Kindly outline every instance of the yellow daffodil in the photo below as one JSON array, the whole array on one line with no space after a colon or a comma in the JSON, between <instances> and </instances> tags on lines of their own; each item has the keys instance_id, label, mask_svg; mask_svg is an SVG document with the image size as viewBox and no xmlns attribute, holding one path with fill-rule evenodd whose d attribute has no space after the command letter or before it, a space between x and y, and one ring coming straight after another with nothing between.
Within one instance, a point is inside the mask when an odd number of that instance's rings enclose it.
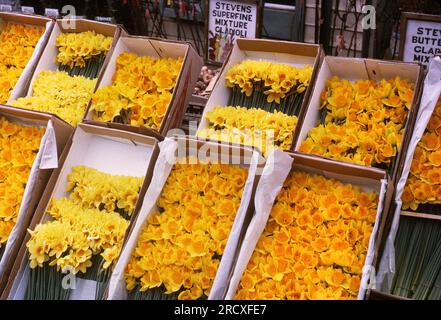
<instances>
[{"instance_id":1,"label":"yellow daffodil","mask_svg":"<svg viewBox=\"0 0 441 320\"><path fill-rule=\"evenodd\" d=\"M128 124L136 126L143 126L158 129L161 124L171 100L173 91L182 65L182 58L160 58L156 59L148 56L139 56L133 53L125 52L118 56L116 63L116 71L113 77L112 85L99 88L93 96L92 103L93 119L108 122L116 122Z\"/></svg>"},{"instance_id":2,"label":"yellow daffodil","mask_svg":"<svg viewBox=\"0 0 441 320\"><path fill-rule=\"evenodd\" d=\"M3 23L0 27L0 103L4 104L8 100L13 89L23 71L31 57L35 48L45 29L41 27L25 25L13 23Z\"/></svg>"},{"instance_id":3,"label":"yellow daffodil","mask_svg":"<svg viewBox=\"0 0 441 320\"><path fill-rule=\"evenodd\" d=\"M178 299L198 299L204 296L208 296L222 255L239 206L246 179L247 171L237 166L229 165L222 165L199 162L195 164L175 164L167 180L157 204L160 211L151 215L138 240L138 244L126 269L125 276L128 291L135 290L144 291L154 288L163 286L165 294L178 293ZM213 185L216 180L219 191L205 185ZM177 194L183 188L184 192ZM185 187L181 184L186 181ZM230 182L235 179L235 184Z\"/></svg>"},{"instance_id":4,"label":"yellow daffodil","mask_svg":"<svg viewBox=\"0 0 441 320\"><path fill-rule=\"evenodd\" d=\"M412 162L408 179L402 195L403 209L417 210L420 204L427 204L436 205L441 204L441 134L439 129L441 110L441 100L438 101L423 135L416 148Z\"/></svg>"},{"instance_id":5,"label":"yellow daffodil","mask_svg":"<svg viewBox=\"0 0 441 320\"><path fill-rule=\"evenodd\" d=\"M81 76L69 76L68 73L60 71L42 71L37 77L33 85L33 93L32 97L24 97L12 102L12 106L33 110L47 112L55 114L75 127L82 119L96 84L96 80L91 80Z\"/></svg>"},{"instance_id":6,"label":"yellow daffodil","mask_svg":"<svg viewBox=\"0 0 441 320\"><path fill-rule=\"evenodd\" d=\"M259 109L227 106L227 107L217 106L206 114L206 118L209 122L209 128L198 132L199 137L208 139L259 147L264 154L268 154L272 149L276 148L284 150L289 150L291 146L295 127L297 123L297 117L285 115L281 112L275 111L272 113Z\"/></svg>"},{"instance_id":7,"label":"yellow daffodil","mask_svg":"<svg viewBox=\"0 0 441 320\"><path fill-rule=\"evenodd\" d=\"M31 169L39 148L41 140L45 132L45 128L30 127L18 124L1 117L0 122L0 195L0 248L5 245L16 222L25 188Z\"/></svg>"},{"instance_id":8,"label":"yellow daffodil","mask_svg":"<svg viewBox=\"0 0 441 320\"><path fill-rule=\"evenodd\" d=\"M72 172L67 177L68 183L66 192L71 194L66 198L52 199L47 211L54 220L39 224L30 233L32 238L26 243L30 256L30 268L42 267L46 262L50 266L54 266L59 271L67 267L72 268L74 273L85 273L92 265L92 257L99 254L103 261L101 268L104 270L112 267L118 258L123 240L129 223L126 217L132 214L142 181L142 178L123 176L113 176L85 166L77 166L72 168ZM124 206L114 205L124 199Z\"/></svg>"},{"instance_id":9,"label":"yellow daffodil","mask_svg":"<svg viewBox=\"0 0 441 320\"><path fill-rule=\"evenodd\" d=\"M353 83L334 77L328 80L326 91L321 94L321 111L322 115L321 122L318 126L310 130L307 137L300 146L300 152L314 154L342 161L368 166L389 166L397 154L400 147L408 110L413 97L413 85L399 77L388 80L382 80L378 83L366 80L359 80ZM438 139L429 138L425 139L427 148L436 148L439 143Z\"/></svg>"},{"instance_id":10,"label":"yellow daffodil","mask_svg":"<svg viewBox=\"0 0 441 320\"><path fill-rule=\"evenodd\" d=\"M113 39L104 35L95 33L95 31L84 31L86 32L74 33L61 33L56 40L56 47L58 48L57 63L61 65L65 65L71 68L78 66L81 67L85 67L87 60L107 54L110 49Z\"/></svg>"},{"instance_id":11,"label":"yellow daffodil","mask_svg":"<svg viewBox=\"0 0 441 320\"><path fill-rule=\"evenodd\" d=\"M302 172L293 172L287 178L277 198L264 231L258 242L248 265L241 279L235 298L240 299L355 299L358 293L362 270L375 218L378 195L365 193L360 188L318 175L312 175ZM359 94L365 93L365 88L361 87Z\"/></svg>"}]
</instances>

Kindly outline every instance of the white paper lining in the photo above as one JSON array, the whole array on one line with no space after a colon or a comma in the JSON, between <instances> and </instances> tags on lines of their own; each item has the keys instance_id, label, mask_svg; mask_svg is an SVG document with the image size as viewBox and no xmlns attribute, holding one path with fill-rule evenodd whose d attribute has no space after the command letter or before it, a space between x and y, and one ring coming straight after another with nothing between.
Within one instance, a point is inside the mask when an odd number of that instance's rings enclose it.
<instances>
[{"instance_id":1,"label":"white paper lining","mask_svg":"<svg viewBox=\"0 0 441 320\"><path fill-rule=\"evenodd\" d=\"M19 78L11 93L11 94L7 102L8 105L13 101L18 99L26 94L24 91L26 85L32 76L32 71L34 67L38 62L38 58L43 50L45 46L46 41L49 37L49 34L54 23L53 21L48 21L45 27L45 31L38 41L31 57Z\"/></svg>"},{"instance_id":2,"label":"white paper lining","mask_svg":"<svg viewBox=\"0 0 441 320\"><path fill-rule=\"evenodd\" d=\"M148 218L156 209L156 203L160 195L173 166L173 162L169 160L174 159L175 153L178 147L178 143L174 139L167 138L159 144L160 148L160 153L155 165L153 177L149 188L146 193L143 204L136 221L135 225L129 238L122 251L111 277L108 298L110 300L120 300L127 299L127 294L124 276L124 271L131 258L132 253L135 249L140 235L145 224ZM244 220L251 198L259 154L254 150L248 172L248 176L242 196L241 203L239 208L223 255L210 294L209 299L222 299L228 284L226 282L232 267L234 256L236 252L237 244L242 228Z\"/></svg>"},{"instance_id":3,"label":"white paper lining","mask_svg":"<svg viewBox=\"0 0 441 320\"><path fill-rule=\"evenodd\" d=\"M112 174L122 174L134 176L144 176L150 161L153 149L150 145L146 145L139 143L135 144L126 139L110 137L103 135L89 133L78 127L73 138L72 146L66 159L55 186L52 195L53 199L68 196L64 191L67 184L66 176L70 173L73 166L80 165L84 165ZM8 298L16 300L24 299L27 287L29 273L28 256L25 254ZM94 299L95 295L95 288L92 292L88 289L96 287L96 281L84 280L76 277L76 289L72 289L69 300L87 300ZM42 220L41 223L51 220L49 216L45 215ZM95 283L95 287L91 283Z\"/></svg>"},{"instance_id":4,"label":"white paper lining","mask_svg":"<svg viewBox=\"0 0 441 320\"><path fill-rule=\"evenodd\" d=\"M254 249L265 227L271 211L272 206L286 179L291 169L293 158L278 150L274 150L269 155L261 177L258 184L254 200L256 213L251 221L240 249L240 254L236 263L227 293L225 298L229 300L233 299L243 273L254 251Z\"/></svg>"},{"instance_id":5,"label":"white paper lining","mask_svg":"<svg viewBox=\"0 0 441 320\"><path fill-rule=\"evenodd\" d=\"M271 211L273 203L282 187L285 180L291 170L292 158L287 154L278 150L274 150L269 155L264 170L264 172L258 184L254 200L255 204L256 212L247 230L246 235L239 254L227 292L226 299L230 300L234 298L236 292L241 278L254 251L256 245L265 227ZM359 185L364 191L376 191L379 195L379 202L375 224L369 241L369 245L363 270L369 271L374 256L375 240L382 211L387 184L386 179L376 183L368 182L367 179L357 178L332 173L320 170L307 170L315 174L320 174L330 178L335 178L354 185ZM358 299L362 299L365 293L370 274L367 272L362 274L361 284L358 295ZM358 184L363 181L363 185Z\"/></svg>"},{"instance_id":6,"label":"white paper lining","mask_svg":"<svg viewBox=\"0 0 441 320\"><path fill-rule=\"evenodd\" d=\"M11 251L20 235L21 230L25 220L29 205L32 200L32 195L39 173L39 169L52 169L58 167L58 159L55 132L51 119L49 120L46 127L46 131L41 140L39 150L32 166L24 192L18 215L16 224L13 228L6 244L5 251L0 262L0 277L2 276L10 255L13 252Z\"/></svg>"},{"instance_id":7,"label":"white paper lining","mask_svg":"<svg viewBox=\"0 0 441 320\"><path fill-rule=\"evenodd\" d=\"M441 92L441 61L440 57L435 57L431 62L429 66L428 73L424 82L424 87L418 114L412 137L409 143L404 165L400 179L397 184L395 196L395 200L396 206L390 231L387 238L385 248L380 262L376 280L378 286L382 291L389 292L395 272L395 250L394 243L399 224L402 203L401 198L410 170L411 165L416 147L423 135L427 125L433 112Z\"/></svg>"}]
</instances>

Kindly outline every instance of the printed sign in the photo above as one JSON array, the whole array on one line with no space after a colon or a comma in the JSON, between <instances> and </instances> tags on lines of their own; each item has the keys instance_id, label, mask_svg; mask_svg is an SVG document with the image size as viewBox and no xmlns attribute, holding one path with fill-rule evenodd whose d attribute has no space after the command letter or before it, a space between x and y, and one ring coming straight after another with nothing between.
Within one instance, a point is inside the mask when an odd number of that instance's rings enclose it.
<instances>
[{"instance_id":1,"label":"printed sign","mask_svg":"<svg viewBox=\"0 0 441 320\"><path fill-rule=\"evenodd\" d=\"M45 16L50 17L55 17L55 18L59 16L59 11L58 9L50 8L45 8Z\"/></svg>"},{"instance_id":2,"label":"printed sign","mask_svg":"<svg viewBox=\"0 0 441 320\"><path fill-rule=\"evenodd\" d=\"M30 6L22 6L21 9L22 12L25 13L30 14L34 14L35 12L34 7Z\"/></svg>"},{"instance_id":3,"label":"printed sign","mask_svg":"<svg viewBox=\"0 0 441 320\"><path fill-rule=\"evenodd\" d=\"M261 7L258 1L209 0L208 15L208 29L207 33L208 41L207 60L223 63L227 57L232 48L234 43L237 38L254 38L258 37L258 28L260 27Z\"/></svg>"},{"instance_id":4,"label":"printed sign","mask_svg":"<svg viewBox=\"0 0 441 320\"><path fill-rule=\"evenodd\" d=\"M434 56L441 53L441 16L437 16L409 13L404 13L401 22L401 35L400 39L404 39L400 45L400 57L403 61L410 62L419 62L428 67L428 65Z\"/></svg>"},{"instance_id":5,"label":"printed sign","mask_svg":"<svg viewBox=\"0 0 441 320\"><path fill-rule=\"evenodd\" d=\"M113 23L113 18L111 17L96 16L95 19L96 21L109 23Z\"/></svg>"},{"instance_id":6,"label":"printed sign","mask_svg":"<svg viewBox=\"0 0 441 320\"><path fill-rule=\"evenodd\" d=\"M10 5L0 4L0 12L12 12L12 6Z\"/></svg>"}]
</instances>

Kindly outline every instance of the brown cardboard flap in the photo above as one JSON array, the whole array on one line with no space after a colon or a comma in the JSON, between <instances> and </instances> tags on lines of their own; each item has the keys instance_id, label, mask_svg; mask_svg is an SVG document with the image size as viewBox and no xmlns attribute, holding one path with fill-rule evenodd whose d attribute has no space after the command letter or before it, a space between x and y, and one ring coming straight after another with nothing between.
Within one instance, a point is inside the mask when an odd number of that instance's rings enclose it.
<instances>
[{"instance_id":1,"label":"brown cardboard flap","mask_svg":"<svg viewBox=\"0 0 441 320\"><path fill-rule=\"evenodd\" d=\"M76 33L88 31L93 30L96 32L105 36L114 37L115 33L118 28L118 25L108 23L100 22L92 20L84 19L57 19L56 22L57 24L64 33ZM72 28L73 25L75 25L75 28Z\"/></svg>"},{"instance_id":2,"label":"brown cardboard flap","mask_svg":"<svg viewBox=\"0 0 441 320\"><path fill-rule=\"evenodd\" d=\"M381 169L370 167L365 167L360 165L348 163L343 164L334 160L307 154L296 152L288 152L294 159L293 164L303 165L319 169L326 171L334 172L338 174L378 180L385 179L387 176L385 171Z\"/></svg>"},{"instance_id":3,"label":"brown cardboard flap","mask_svg":"<svg viewBox=\"0 0 441 320\"><path fill-rule=\"evenodd\" d=\"M37 15L31 15L18 13L6 12L0 12L0 20L21 24L34 25L45 26L47 22L53 21L52 20L52 19L45 17Z\"/></svg>"},{"instance_id":4,"label":"brown cardboard flap","mask_svg":"<svg viewBox=\"0 0 441 320\"><path fill-rule=\"evenodd\" d=\"M82 122L85 124L88 124L100 127L104 127L106 128L122 130L138 134L150 136L155 138L159 141L161 141L165 138L157 132L156 130L150 128L144 127L139 127L131 126L127 124L123 124L110 122L104 122L95 120L91 120L86 119Z\"/></svg>"},{"instance_id":5,"label":"brown cardboard flap","mask_svg":"<svg viewBox=\"0 0 441 320\"><path fill-rule=\"evenodd\" d=\"M236 41L237 45L241 50L246 51L250 51L273 52L278 53L293 54L305 56L316 57L319 51L320 45L314 44L295 42L277 40L259 39L254 39L238 38Z\"/></svg>"},{"instance_id":6,"label":"brown cardboard flap","mask_svg":"<svg viewBox=\"0 0 441 320\"><path fill-rule=\"evenodd\" d=\"M158 140L153 137L142 135L138 133L134 133L120 130L113 128L109 128L91 125L89 124L81 123L77 126L85 132L96 135L103 135L103 136L119 138L126 139L130 141L144 144L155 145Z\"/></svg>"}]
</instances>

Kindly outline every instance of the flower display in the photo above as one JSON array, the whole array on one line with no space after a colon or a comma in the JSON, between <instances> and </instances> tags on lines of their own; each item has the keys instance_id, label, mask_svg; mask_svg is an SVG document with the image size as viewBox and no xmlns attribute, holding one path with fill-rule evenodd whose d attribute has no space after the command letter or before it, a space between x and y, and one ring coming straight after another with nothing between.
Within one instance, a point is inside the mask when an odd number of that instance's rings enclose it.
<instances>
[{"instance_id":1,"label":"flower display","mask_svg":"<svg viewBox=\"0 0 441 320\"><path fill-rule=\"evenodd\" d=\"M233 66L229 69L225 79L227 87L232 88L232 93L230 97L229 105L236 105L246 107L255 107L264 109L271 112L277 110L289 115L298 115L303 98L303 94L308 86L312 75L313 67L309 65L302 67L296 67L286 64L275 63L267 61L261 61L245 60L240 63Z\"/></svg>"},{"instance_id":2,"label":"flower display","mask_svg":"<svg viewBox=\"0 0 441 320\"><path fill-rule=\"evenodd\" d=\"M31 26L13 23L3 23L0 27L0 103L3 104L7 102L14 87L31 57L38 42L45 30L43 27Z\"/></svg>"},{"instance_id":3,"label":"flower display","mask_svg":"<svg viewBox=\"0 0 441 320\"><path fill-rule=\"evenodd\" d=\"M74 33L61 33L56 40L56 46L58 50L57 63L60 65L68 66L70 68L79 67L86 68L86 61L104 57L110 49L113 41L112 37L108 37L101 34L98 34L94 31L84 31L86 32Z\"/></svg>"},{"instance_id":4,"label":"flower display","mask_svg":"<svg viewBox=\"0 0 441 320\"><path fill-rule=\"evenodd\" d=\"M31 237L27 244L31 268L42 267L44 263L55 266L59 272L67 267L71 267L74 274L79 272L86 273L87 268L92 266L91 255L100 254L104 257L103 269L108 268L118 255L109 257L105 252L116 249L118 253L129 222L116 212L80 207L68 198L60 199L53 199L47 211L55 220L37 226L34 231L30 231Z\"/></svg>"},{"instance_id":5,"label":"flower display","mask_svg":"<svg viewBox=\"0 0 441 320\"><path fill-rule=\"evenodd\" d=\"M302 143L299 150L306 153L314 154L334 159L368 166L389 167L400 149L403 134L406 124L407 114L410 107L414 92L412 84L397 77L393 79L376 82L367 80L359 80L354 83L334 77L327 81L327 87L321 96L321 118L318 126L310 130L307 137Z\"/></svg>"},{"instance_id":6,"label":"flower display","mask_svg":"<svg viewBox=\"0 0 441 320\"><path fill-rule=\"evenodd\" d=\"M242 194L247 176L247 170L235 165L220 164L185 161L186 164L178 163L174 165L157 203L158 211L151 214L139 237L137 246L126 268L125 277L128 291L132 291L135 299L151 299L155 296L172 297L180 299L197 299L207 297L211 288L232 226L241 201ZM152 289L159 290L160 295L152 294Z\"/></svg>"},{"instance_id":7,"label":"flower display","mask_svg":"<svg viewBox=\"0 0 441 320\"><path fill-rule=\"evenodd\" d=\"M84 166L75 166L67 178L68 184L65 191L70 193L68 197L58 199L52 198L46 213L51 216L52 220L38 224L34 230L30 231L31 237L27 244L31 273L26 295L28 299L68 299L69 290L60 290L61 280L54 281L46 291L42 292L36 289L44 277L51 277L55 279L63 270L68 270L74 274L81 274L88 279L103 282L107 281L110 274L110 270L118 258L124 237L129 223L128 218L132 213L144 178L112 175Z\"/></svg>"},{"instance_id":8,"label":"flower display","mask_svg":"<svg viewBox=\"0 0 441 320\"><path fill-rule=\"evenodd\" d=\"M235 299L351 299L356 298L360 286L361 276L374 223L376 219L378 196L375 192L365 193L360 188L318 175L295 171L288 176L272 208L269 219L243 275L236 293Z\"/></svg>"},{"instance_id":9,"label":"flower display","mask_svg":"<svg viewBox=\"0 0 441 320\"><path fill-rule=\"evenodd\" d=\"M109 122L115 122L158 129L161 124L171 100L174 87L182 65L182 58L155 58L147 56L139 56L133 53L125 52L117 56L116 67L116 71L113 77L113 81L111 85L99 88L93 96L91 109L94 120Z\"/></svg>"},{"instance_id":10,"label":"flower display","mask_svg":"<svg viewBox=\"0 0 441 320\"><path fill-rule=\"evenodd\" d=\"M137 177L125 176L113 176L97 170L83 166L75 166L67 177L68 183L65 192L71 192L69 199L74 203L86 208L92 208L103 209L110 212L115 211L129 215L133 212L138 197L138 193L141 187L142 179Z\"/></svg>"},{"instance_id":11,"label":"flower display","mask_svg":"<svg viewBox=\"0 0 441 320\"><path fill-rule=\"evenodd\" d=\"M209 128L198 132L199 137L204 138L232 143L237 143L261 148L262 154L267 154L271 149L276 148L284 150L289 150L292 143L294 130L297 123L297 116L289 116L279 111L269 112L254 108L249 109L241 107L231 107L233 106L223 107L219 106L206 113L206 118L209 122Z\"/></svg>"},{"instance_id":12,"label":"flower display","mask_svg":"<svg viewBox=\"0 0 441 320\"><path fill-rule=\"evenodd\" d=\"M41 140L45 132L44 128L25 126L10 121L1 116L0 121L0 220L0 257L12 230L16 223L24 192L32 166L38 152Z\"/></svg>"},{"instance_id":13,"label":"flower display","mask_svg":"<svg viewBox=\"0 0 441 320\"><path fill-rule=\"evenodd\" d=\"M82 119L85 113L88 104L92 96L96 84L96 80L87 78L82 76L71 76L67 73L62 71L42 71L37 77L33 85L32 97L19 98L11 103L12 106L19 107L26 109L52 113L58 116L73 126L76 126Z\"/></svg>"},{"instance_id":14,"label":"flower display","mask_svg":"<svg viewBox=\"0 0 441 320\"><path fill-rule=\"evenodd\" d=\"M419 205L424 204L441 204L441 100L438 100L434 110L424 133L415 150L409 174L402 196L402 209L408 209L417 210Z\"/></svg>"}]
</instances>

